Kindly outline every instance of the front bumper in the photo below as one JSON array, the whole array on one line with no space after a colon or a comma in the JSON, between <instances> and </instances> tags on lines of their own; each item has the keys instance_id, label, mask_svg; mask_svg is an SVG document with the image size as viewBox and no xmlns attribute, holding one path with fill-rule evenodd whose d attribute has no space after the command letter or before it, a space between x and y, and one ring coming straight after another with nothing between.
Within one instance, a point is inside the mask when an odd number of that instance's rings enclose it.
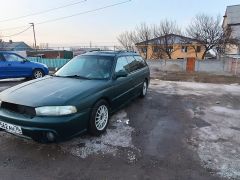
<instances>
[{"instance_id":1,"label":"front bumper","mask_svg":"<svg viewBox=\"0 0 240 180\"><path fill-rule=\"evenodd\" d=\"M29 116L20 114L13 112L7 111L9 110L0 109L0 121L14 125L20 126L22 130L22 135L19 136L24 136L29 137L35 140L44 137L47 133L51 132L56 138L56 140L61 140L69 138L81 133L87 130L88 122L89 118L90 110L88 110L74 114L65 116L51 117L42 117L36 116L32 118Z\"/></svg>"}]
</instances>

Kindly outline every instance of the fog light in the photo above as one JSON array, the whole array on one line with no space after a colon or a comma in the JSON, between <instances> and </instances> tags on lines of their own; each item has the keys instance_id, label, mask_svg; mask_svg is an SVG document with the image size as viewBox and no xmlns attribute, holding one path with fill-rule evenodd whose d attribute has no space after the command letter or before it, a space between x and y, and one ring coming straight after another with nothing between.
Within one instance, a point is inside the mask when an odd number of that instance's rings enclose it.
<instances>
[{"instance_id":1,"label":"fog light","mask_svg":"<svg viewBox=\"0 0 240 180\"><path fill-rule=\"evenodd\" d=\"M55 137L54 133L50 132L48 132L47 131L46 136L49 142L50 141L52 142L55 141Z\"/></svg>"}]
</instances>

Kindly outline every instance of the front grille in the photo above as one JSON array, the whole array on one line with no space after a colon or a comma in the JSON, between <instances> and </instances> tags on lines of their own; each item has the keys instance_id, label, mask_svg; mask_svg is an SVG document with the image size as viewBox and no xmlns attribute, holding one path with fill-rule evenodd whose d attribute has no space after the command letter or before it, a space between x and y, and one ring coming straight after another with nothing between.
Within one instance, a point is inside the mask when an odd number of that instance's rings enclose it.
<instances>
[{"instance_id":1,"label":"front grille","mask_svg":"<svg viewBox=\"0 0 240 180\"><path fill-rule=\"evenodd\" d=\"M14 112L25 115L30 115L28 116L34 117L36 115L35 108L27 106L20 105L6 102L2 102L1 107L1 108Z\"/></svg>"}]
</instances>

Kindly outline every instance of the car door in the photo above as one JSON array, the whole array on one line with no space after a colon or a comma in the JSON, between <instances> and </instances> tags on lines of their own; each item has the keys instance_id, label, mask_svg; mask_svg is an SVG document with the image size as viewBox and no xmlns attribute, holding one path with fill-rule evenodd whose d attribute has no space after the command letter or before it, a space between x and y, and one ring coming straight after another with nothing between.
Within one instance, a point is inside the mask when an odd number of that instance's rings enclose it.
<instances>
[{"instance_id":1,"label":"car door","mask_svg":"<svg viewBox=\"0 0 240 180\"><path fill-rule=\"evenodd\" d=\"M28 67L28 62L23 58L22 57L17 55L18 54L8 53L3 53L3 57L4 57L6 63L6 67L5 72L6 70L7 77L15 78L20 77L27 77L32 71L32 69L29 65Z\"/></svg>"},{"instance_id":2,"label":"car door","mask_svg":"<svg viewBox=\"0 0 240 180\"><path fill-rule=\"evenodd\" d=\"M133 87L132 92L133 96L137 96L139 94L146 76L145 74L144 67L144 60L140 59L141 57L138 58L137 56L127 56L128 64L129 62L130 75L129 75L132 79L132 85Z\"/></svg>"},{"instance_id":3,"label":"car door","mask_svg":"<svg viewBox=\"0 0 240 180\"><path fill-rule=\"evenodd\" d=\"M7 69L7 64L2 54L0 52L0 78L6 78L7 76L6 67Z\"/></svg>"},{"instance_id":4,"label":"car door","mask_svg":"<svg viewBox=\"0 0 240 180\"><path fill-rule=\"evenodd\" d=\"M132 83L131 78L128 74L126 77L121 77L117 78L113 77L112 84L111 96L113 109L116 109L125 103L130 99L131 99L131 93ZM128 64L126 57L119 57L116 61L116 66L114 71L114 75L115 74L120 71L125 71L128 73L129 73Z\"/></svg>"}]
</instances>

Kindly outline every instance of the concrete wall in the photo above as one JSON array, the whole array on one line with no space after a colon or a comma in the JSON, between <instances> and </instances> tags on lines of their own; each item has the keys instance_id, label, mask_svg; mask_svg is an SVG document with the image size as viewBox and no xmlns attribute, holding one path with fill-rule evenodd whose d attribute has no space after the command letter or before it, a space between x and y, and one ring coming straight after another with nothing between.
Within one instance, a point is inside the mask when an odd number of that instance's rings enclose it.
<instances>
[{"instance_id":1,"label":"concrete wall","mask_svg":"<svg viewBox=\"0 0 240 180\"><path fill-rule=\"evenodd\" d=\"M147 62L150 68L151 68L157 71L185 71L186 69L186 60L182 60L183 59L179 60L147 60Z\"/></svg>"},{"instance_id":2,"label":"concrete wall","mask_svg":"<svg viewBox=\"0 0 240 180\"><path fill-rule=\"evenodd\" d=\"M240 58L239 60L235 59L226 59L224 60L196 60L195 65L195 72L204 72L218 74L227 74L240 75ZM187 60L148 60L147 62L150 68L153 72L160 71L176 71L181 72L186 71L187 65Z\"/></svg>"}]
</instances>

